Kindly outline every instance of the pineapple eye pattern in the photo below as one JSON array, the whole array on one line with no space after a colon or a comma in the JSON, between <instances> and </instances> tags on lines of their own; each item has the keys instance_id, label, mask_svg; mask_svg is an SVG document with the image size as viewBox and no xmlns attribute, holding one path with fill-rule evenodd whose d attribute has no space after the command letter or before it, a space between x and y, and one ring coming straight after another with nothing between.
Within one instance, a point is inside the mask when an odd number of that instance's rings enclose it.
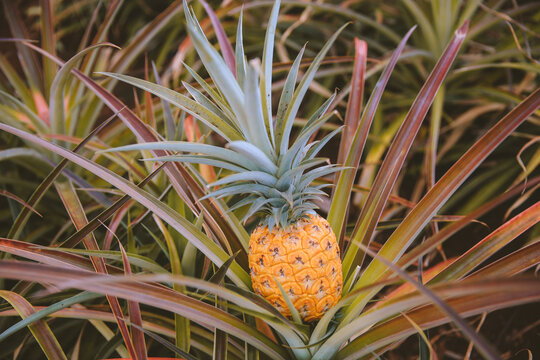
<instances>
[{"instance_id":1,"label":"pineapple eye pattern","mask_svg":"<svg viewBox=\"0 0 540 360\"><path fill-rule=\"evenodd\" d=\"M288 291L288 292L290 295L294 295L294 291L293 288L290 288Z\"/></svg>"},{"instance_id":2,"label":"pineapple eye pattern","mask_svg":"<svg viewBox=\"0 0 540 360\"><path fill-rule=\"evenodd\" d=\"M251 250L249 256L250 266L257 271L251 273L254 288L262 290L262 295L283 314L290 317L290 311L288 307L283 305L285 301L277 284L269 279L278 278L280 282L304 321L309 322L318 319L339 300L342 289L342 277L338 246L335 237L326 220L316 215L311 215L299 221L288 230L279 230L275 228L270 233L267 227L254 232L251 236L250 242Z\"/></svg>"},{"instance_id":3,"label":"pineapple eye pattern","mask_svg":"<svg viewBox=\"0 0 540 360\"><path fill-rule=\"evenodd\" d=\"M260 245L264 245L266 244L267 236L263 236L261 237L257 240L257 244Z\"/></svg>"}]
</instances>

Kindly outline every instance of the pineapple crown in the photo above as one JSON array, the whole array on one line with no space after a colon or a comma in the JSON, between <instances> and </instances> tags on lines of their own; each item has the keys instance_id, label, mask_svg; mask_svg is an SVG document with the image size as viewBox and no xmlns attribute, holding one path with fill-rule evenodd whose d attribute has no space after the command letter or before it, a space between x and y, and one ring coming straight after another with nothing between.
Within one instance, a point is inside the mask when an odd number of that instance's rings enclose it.
<instances>
[{"instance_id":1,"label":"pineapple crown","mask_svg":"<svg viewBox=\"0 0 540 360\"><path fill-rule=\"evenodd\" d=\"M206 144L176 141L140 144L121 147L113 150L158 149L182 152L178 154L150 159L156 161L177 161L212 165L234 172L207 186L215 189L204 198L219 198L241 194L250 194L236 203L231 211L247 205L248 209L242 221L255 214L263 214L262 224L271 227L277 226L285 228L307 214L312 213L317 207L313 201L326 193L322 189L325 185L311 186L314 179L340 171L340 167L328 164L327 159L316 157L319 152L342 128L336 129L317 142L309 142L310 138L334 113L327 113L335 94L313 113L292 142L291 135L294 120L308 87L327 52L345 25L332 36L314 59L296 86L297 78L304 48L299 53L292 65L286 79L275 118L271 115L272 94L271 87L274 40L279 11L280 1L274 3L267 28L262 59L259 67L255 61L247 62L244 53L242 34L242 14L239 19L236 37L236 47L234 52L227 41L221 44L225 58L210 44L193 13L184 0L184 8L188 31L197 53L216 87L211 86L189 66L184 65L207 95L184 81L183 84L193 99L182 97L183 104L182 108L204 123L227 141L226 148ZM138 86L162 96L167 92L177 100L180 94L162 87L156 92L157 86L137 79Z\"/></svg>"}]
</instances>

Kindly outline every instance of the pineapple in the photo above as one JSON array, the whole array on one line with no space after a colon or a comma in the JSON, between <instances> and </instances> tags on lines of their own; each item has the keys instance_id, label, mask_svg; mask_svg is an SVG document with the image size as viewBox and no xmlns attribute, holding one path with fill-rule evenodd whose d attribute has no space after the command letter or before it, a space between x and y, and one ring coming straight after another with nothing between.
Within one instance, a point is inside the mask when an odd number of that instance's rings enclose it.
<instances>
[{"instance_id":1,"label":"pineapple","mask_svg":"<svg viewBox=\"0 0 540 360\"><path fill-rule=\"evenodd\" d=\"M318 319L339 300L342 287L342 274L339 250L335 236L328 222L318 215L310 214L292 224L287 228L275 228L270 231L267 226L260 225L251 233L249 248L249 262L252 281L254 290L265 298L286 316L291 316L290 311L276 282L278 281L303 320L310 321Z\"/></svg>"},{"instance_id":2,"label":"pineapple","mask_svg":"<svg viewBox=\"0 0 540 360\"><path fill-rule=\"evenodd\" d=\"M342 129L336 129L317 142L309 142L310 138L334 113L327 113L334 96L317 109L292 141L293 123L302 100L316 71L329 48L343 28L334 34L308 68L297 86L296 82L303 51L299 53L288 74L275 117L271 113L271 86L274 37L280 3L276 0L271 13L261 62L246 62L242 42L242 22L240 17L233 62L233 50L222 43L221 47L228 55L228 63L208 41L188 6L184 3L188 29L195 48L215 86L211 86L190 68L185 66L207 95L187 83L184 84L192 99L155 84L118 74L109 75L130 83L175 103L223 137L227 143L225 147L181 141L150 143L122 147L115 150L146 149L162 149L182 152L175 155L155 158L151 160L206 164L221 168L226 176L208 185L213 191L205 197L217 199L237 195L244 197L230 208L244 212L242 222L254 216L259 216L260 224L252 233L247 247L253 289L286 316L292 316L309 322L318 319L339 300L343 284L340 254L335 235L327 221L316 213L315 199L327 194L321 189L327 185L312 186L314 179L340 171L339 167L328 164L327 159L315 157L324 145Z\"/></svg>"}]
</instances>

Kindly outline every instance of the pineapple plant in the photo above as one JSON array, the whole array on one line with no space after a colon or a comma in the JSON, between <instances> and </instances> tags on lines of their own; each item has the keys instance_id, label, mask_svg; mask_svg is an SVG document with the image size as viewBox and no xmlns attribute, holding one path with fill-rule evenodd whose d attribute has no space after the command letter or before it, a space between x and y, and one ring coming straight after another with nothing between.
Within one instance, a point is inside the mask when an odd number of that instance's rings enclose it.
<instances>
[{"instance_id":1,"label":"pineapple plant","mask_svg":"<svg viewBox=\"0 0 540 360\"><path fill-rule=\"evenodd\" d=\"M105 104L122 122L108 123L86 135L87 118L61 111L63 84L77 60L93 49L85 49L65 64L41 48L41 53L62 66L52 87L51 123L81 130L85 139L72 151L64 147L73 137L43 138L55 130L39 130L44 136L34 136L22 117L10 117L20 105L10 98L0 106L2 136L15 135L31 146L65 158L41 184L24 208L29 211L53 182L68 215L58 218L63 228L52 241L37 230L23 237L20 230L34 228L17 218L6 238L0 238L0 280L10 287L11 279L27 281L33 285L2 290L0 316L24 318L0 333L3 355L17 353L26 358L34 346L3 341L27 325L49 359L73 357L102 359L93 352L104 342L103 353L116 351L120 357L145 360L148 353L164 355L173 352L184 359L372 359L388 352L404 357L400 343L413 334L424 345L432 343L422 331L453 322L485 358L498 359L495 351L461 318L540 300L539 280L518 275L540 262L540 248L536 232L531 231L529 242L494 262L487 258L534 226L540 218L540 203L530 204L540 179L534 176L462 216L448 216L447 200L499 144L539 108L540 90L535 90L489 130L438 180L406 201L401 198L399 172L415 175L406 153L422 151L420 126L431 105L442 106L435 96L466 36L466 17L455 16L444 27L446 35L463 22L450 41L445 37L438 45L448 44L407 114L388 109L380 98L399 58L415 57L413 48L403 51L410 32L400 41L396 51L367 68L367 44L356 38L350 94L346 88L320 106L309 107L303 99L324 56L341 30L336 33L312 60L303 59L303 48L294 62L286 63L287 77L272 85L272 73L281 71L283 64L272 67L274 42L280 2L246 2L251 21L257 8L273 6L261 62L244 60L241 15L234 50L214 14L207 10L219 43L221 54L207 40L202 30L210 34L209 21L197 23L193 12L184 6L190 38L184 41L197 49L197 58L185 61L196 69L200 59L212 80L206 82L196 70L182 66L191 77L185 77L185 94L151 82L111 72L103 83L75 70L71 71L86 88L79 98L92 100L87 107ZM433 264L434 255L448 238L514 197L522 209L457 257ZM349 97L338 158L339 168L316 155L341 130L332 123L317 131ZM117 79L147 91L145 104L132 110L103 87L112 88ZM133 142L129 129L142 144L112 150L138 150L149 160L163 162L158 168L137 161L138 156L122 153L97 154L93 151ZM335 176L327 220L316 214L319 197L324 196L327 175ZM99 203L78 194L104 182L126 195L103 192L106 202ZM295 12L298 6L344 12L338 5L296 2L283 20L308 17ZM201 126L209 134L186 136L189 142L157 142L162 128L167 140L182 139L179 129ZM362 105L364 78L383 70L367 102ZM63 178L62 170L67 164L89 178L88 184ZM220 9L220 16L241 14L240 2L232 2ZM372 171L375 177L360 186L355 185L356 172ZM378 171L358 167L364 150L367 162L381 164ZM56 317L87 319L85 328L65 318L59 327ZM200 122L182 128L184 111ZM528 77L519 91L528 92L537 81ZM368 194L359 205L352 201L351 192ZM181 109L173 116L165 112L169 104ZM282 87L281 97L272 101L273 91ZM176 1L164 15L182 8ZM130 169L118 168L111 160L119 160ZM377 145L382 129L388 141ZM162 99L161 110L149 92ZM116 322L117 337L107 327ZM347 66L332 68L349 75ZM106 71L126 72L122 65ZM79 334L78 340L57 334ZM248 235L254 220L260 224ZM11 255L32 261L10 260ZM71 221L76 228L66 236ZM376 144L366 142L368 132ZM125 345L117 344L120 334Z\"/></svg>"},{"instance_id":2,"label":"pineapple plant","mask_svg":"<svg viewBox=\"0 0 540 360\"><path fill-rule=\"evenodd\" d=\"M207 40L191 10L185 5L188 30L198 54L217 88L211 89L193 70L188 69L213 98L209 100L195 88L185 83L186 88L197 101L213 111L211 116L194 115L220 134L227 141L224 147L189 142L173 141L118 147L111 151L123 151L139 149L159 149L185 153L149 159L155 161L174 161L212 165L227 171L227 175L206 186L215 189L204 197L217 199L238 195L243 197L232 206L231 211L243 207L245 212L242 222L255 215L261 222L251 234L248 247L249 267L254 291L265 298L285 316L295 315L308 322L318 319L339 301L343 285L340 253L335 235L328 221L315 212L317 199L327 194L322 190L329 184L311 185L315 179L338 172L342 167L329 164L327 159L317 157L318 153L342 128L334 130L319 142L309 142L310 138L334 113L329 110L334 96L328 99L312 116L292 141L295 116L312 79L327 51L343 28L334 34L314 60L294 91L304 50L300 51L288 75L275 118L271 109L272 64L275 30L280 4L276 1L266 35L262 64L255 60L246 62L242 47L242 24L241 19L237 31L236 67L228 67L226 62ZM120 74L106 74L124 81L137 81L138 85L151 91L154 86Z\"/></svg>"}]
</instances>

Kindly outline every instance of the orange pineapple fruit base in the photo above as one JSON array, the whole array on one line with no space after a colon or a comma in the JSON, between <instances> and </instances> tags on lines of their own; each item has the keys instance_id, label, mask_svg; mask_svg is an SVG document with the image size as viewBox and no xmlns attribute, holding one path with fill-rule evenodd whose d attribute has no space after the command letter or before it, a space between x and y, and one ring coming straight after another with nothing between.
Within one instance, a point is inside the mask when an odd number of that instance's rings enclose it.
<instances>
[{"instance_id":1,"label":"orange pineapple fruit base","mask_svg":"<svg viewBox=\"0 0 540 360\"><path fill-rule=\"evenodd\" d=\"M251 235L249 246L249 263L252 282L255 292L262 296L278 309L284 316L291 317L290 311L275 280L279 281L303 320L309 322L319 319L332 307L337 303L340 298L342 287L342 269L339 250L335 235L327 221L318 215L310 215L290 225L288 229L282 229L275 227L270 233L268 227L258 226Z\"/></svg>"}]
</instances>

